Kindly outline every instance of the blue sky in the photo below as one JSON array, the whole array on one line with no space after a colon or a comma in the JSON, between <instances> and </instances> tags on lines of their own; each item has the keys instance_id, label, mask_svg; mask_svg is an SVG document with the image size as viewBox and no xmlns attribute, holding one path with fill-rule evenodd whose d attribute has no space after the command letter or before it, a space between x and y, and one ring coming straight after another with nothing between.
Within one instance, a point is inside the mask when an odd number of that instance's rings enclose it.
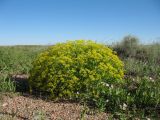
<instances>
[{"instance_id":1,"label":"blue sky","mask_svg":"<svg viewBox=\"0 0 160 120\"><path fill-rule=\"evenodd\" d=\"M28 44L54 44L58 42L63 42L67 40L84 39L90 39L94 40L98 42L106 43L110 44L110 43L119 41L125 36L129 34L136 36L144 43L148 43L154 41L160 40L160 0L0 0L0 45L5 45Z\"/></svg>"}]
</instances>

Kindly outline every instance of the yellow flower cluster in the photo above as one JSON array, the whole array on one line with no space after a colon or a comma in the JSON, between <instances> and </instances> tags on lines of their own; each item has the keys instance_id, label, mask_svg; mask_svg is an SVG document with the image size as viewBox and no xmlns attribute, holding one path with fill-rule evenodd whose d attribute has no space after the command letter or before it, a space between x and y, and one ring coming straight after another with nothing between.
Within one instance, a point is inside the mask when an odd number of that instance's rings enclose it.
<instances>
[{"instance_id":1,"label":"yellow flower cluster","mask_svg":"<svg viewBox=\"0 0 160 120\"><path fill-rule=\"evenodd\" d=\"M51 93L52 97L57 98L64 96L62 97L68 98L77 96L78 92L80 96L82 92L83 94L91 83L98 82L96 81L103 82L109 84L118 83L122 82L122 79L124 75L123 70L123 64L122 62L113 51L106 46L102 44L98 44L90 40L89 41L81 40L77 40L75 41L69 41L65 43L59 43L51 47L47 50L39 55L35 61L33 63L33 67L30 72L30 77L29 82L32 89L37 89L41 91L46 91L50 93Z\"/></svg>"}]
</instances>

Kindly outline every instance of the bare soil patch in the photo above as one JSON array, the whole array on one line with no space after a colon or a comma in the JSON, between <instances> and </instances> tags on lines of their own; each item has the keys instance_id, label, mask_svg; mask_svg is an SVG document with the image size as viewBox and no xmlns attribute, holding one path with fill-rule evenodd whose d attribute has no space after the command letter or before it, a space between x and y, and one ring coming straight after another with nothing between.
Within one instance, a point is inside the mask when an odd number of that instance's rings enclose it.
<instances>
[{"instance_id":1,"label":"bare soil patch","mask_svg":"<svg viewBox=\"0 0 160 120\"><path fill-rule=\"evenodd\" d=\"M57 103L50 101L43 100L39 98L34 98L30 96L25 97L27 96L15 95L16 96L5 94L1 94L0 107L0 119L4 119L7 118L7 120L11 119L20 120L38 120L42 118L42 119L49 120L81 120L81 118L84 118L86 120L105 120L108 118L107 114L102 112L100 113L93 111L89 110L83 106L78 103L62 102ZM86 111L85 114L84 113L83 115L84 111Z\"/></svg>"}]
</instances>

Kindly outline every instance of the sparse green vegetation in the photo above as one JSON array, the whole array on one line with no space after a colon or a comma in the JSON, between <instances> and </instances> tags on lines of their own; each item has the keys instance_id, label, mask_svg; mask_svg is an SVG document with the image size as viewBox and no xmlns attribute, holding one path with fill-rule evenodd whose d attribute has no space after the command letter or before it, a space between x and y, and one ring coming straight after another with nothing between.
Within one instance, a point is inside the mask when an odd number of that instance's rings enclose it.
<instances>
[{"instance_id":1,"label":"sparse green vegetation","mask_svg":"<svg viewBox=\"0 0 160 120\"><path fill-rule=\"evenodd\" d=\"M124 63L124 74L123 83L119 84L109 83L103 81L99 82L90 83L88 90L90 91L94 91L94 93L85 91L83 95L83 99L77 98L81 104L90 109L99 110L99 112L106 112L110 114L109 118L111 119L115 118L120 119L135 119L133 118L146 119L148 118L153 119L158 119L159 112L160 106L160 68L159 63L160 65L160 43L156 43L148 45L144 45L140 43L138 39L132 36L127 36L121 42L111 46L111 49L113 49ZM15 92L15 84L12 80L12 75L20 74L18 75L28 74L32 67L32 72L35 72L31 63L35 60L36 56L42 52L42 56L46 53L42 51L46 50L51 51L54 47L49 48L49 50L47 46L8 46L4 47L0 47L0 93L9 92ZM86 58L88 56L83 56L82 60L85 59L87 63L87 67L90 65L91 69L93 66L93 61L87 61ZM82 119L88 111L82 111L80 114ZM56 72L61 71L62 77L67 71L62 72L63 68L62 70L58 68ZM73 47L77 53L81 47ZM54 54L50 55L52 53L48 52L46 57L54 56ZM46 63L43 68L39 73L43 73L44 68L48 65ZM69 70L76 67L75 65L76 61L75 62ZM61 52L57 49L61 54L58 55L61 57L64 47ZM85 74L76 74L78 79L79 76ZM42 80L40 77L36 80ZM68 58L65 62L69 62ZM36 79L36 74L33 78ZM56 63L50 59L54 64ZM47 79L45 75L44 80ZM64 53L63 56L67 56ZM74 91L78 93L80 91ZM83 66L84 70L86 67ZM52 77L47 76L51 79ZM88 76L90 75L86 73ZM100 57L96 58L99 59ZM107 75L104 76L107 77Z\"/></svg>"},{"instance_id":2,"label":"sparse green vegetation","mask_svg":"<svg viewBox=\"0 0 160 120\"><path fill-rule=\"evenodd\" d=\"M32 61L36 56L39 53L45 49L46 49L46 46L1 46L0 49L0 91L3 92L11 91L15 91L15 87L14 83L11 80L12 75L21 74L28 74L29 71L31 67L31 63Z\"/></svg>"}]
</instances>

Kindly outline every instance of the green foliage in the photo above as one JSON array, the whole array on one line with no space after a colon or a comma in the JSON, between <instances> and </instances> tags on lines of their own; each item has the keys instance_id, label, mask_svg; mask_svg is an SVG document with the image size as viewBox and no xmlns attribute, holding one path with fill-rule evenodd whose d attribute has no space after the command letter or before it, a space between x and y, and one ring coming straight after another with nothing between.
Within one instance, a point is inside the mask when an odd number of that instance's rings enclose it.
<instances>
[{"instance_id":1,"label":"green foliage","mask_svg":"<svg viewBox=\"0 0 160 120\"><path fill-rule=\"evenodd\" d=\"M155 62L151 62L147 61L145 62L138 60L134 58L125 58L127 59L123 60L125 64L125 72L126 70L125 74L128 76L137 77L137 76L140 77L148 76L149 77L158 78L159 75L160 77L160 66Z\"/></svg>"},{"instance_id":2,"label":"green foliage","mask_svg":"<svg viewBox=\"0 0 160 120\"><path fill-rule=\"evenodd\" d=\"M144 77L142 78L130 79L126 81L127 85L126 84L127 88L128 89L126 89L128 93L133 99L133 101L129 101L130 106L136 105L137 108L150 108L148 107L152 108L156 108L156 106L160 104L160 86L159 88L160 84L160 80L158 79L156 80L150 77Z\"/></svg>"},{"instance_id":3,"label":"green foliage","mask_svg":"<svg viewBox=\"0 0 160 120\"><path fill-rule=\"evenodd\" d=\"M8 76L9 75L4 74L6 75L1 75L0 78L0 92L15 92L15 86L14 82L12 82Z\"/></svg>"},{"instance_id":4,"label":"green foliage","mask_svg":"<svg viewBox=\"0 0 160 120\"><path fill-rule=\"evenodd\" d=\"M34 58L37 54L38 53L44 50L47 47L33 46L1 46L0 49L0 92L14 92L15 90L15 85L11 79L11 75L16 74L28 74L29 69L31 68L31 63Z\"/></svg>"},{"instance_id":5,"label":"green foliage","mask_svg":"<svg viewBox=\"0 0 160 120\"><path fill-rule=\"evenodd\" d=\"M116 44L113 48L118 54L119 55L123 58L124 57L135 57L138 49L139 49L139 42L138 38L137 38L133 36L127 35L129 36L124 37L122 41L121 42Z\"/></svg>"},{"instance_id":6,"label":"green foliage","mask_svg":"<svg viewBox=\"0 0 160 120\"><path fill-rule=\"evenodd\" d=\"M86 108L90 107L96 108L100 111L106 111L112 112L110 119L145 119L149 118L152 119L156 119L158 114L157 109L160 104L160 65L160 44L156 43L148 45L140 45L137 38L130 36L126 36L123 41L112 47L114 51L115 50L122 59L124 63L125 73L125 77L126 78L122 79L123 73L123 66L122 62L117 62L118 59L114 52L103 45L100 45L93 42L87 41L71 41L66 43L58 44L46 50L47 46L10 46L0 47L0 94L4 92L11 92L15 91L15 85L11 80L10 75L17 74L26 74L30 71L31 75L30 77L33 89L35 88L41 91L47 91L52 94L52 98L64 98L62 97L69 98L79 100L87 106L84 109L81 114L82 119L87 112ZM40 112L35 114L35 115L45 119L43 112ZM35 57L42 51L45 51L38 57L35 61ZM119 76L118 68L121 72ZM33 66L31 64L34 59ZM122 82L124 84L118 84Z\"/></svg>"},{"instance_id":7,"label":"green foliage","mask_svg":"<svg viewBox=\"0 0 160 120\"><path fill-rule=\"evenodd\" d=\"M57 44L39 55L33 63L33 67L30 72L30 77L29 82L32 89L36 89L42 91L46 91L50 93L53 98L79 99L84 99L85 93L89 93L94 97L99 97L102 95L100 90L102 85L100 83L112 84L116 84L123 83L123 64L114 52L110 49L104 45L95 43L91 41L77 40L78 41L69 41L66 43Z\"/></svg>"},{"instance_id":8,"label":"green foliage","mask_svg":"<svg viewBox=\"0 0 160 120\"><path fill-rule=\"evenodd\" d=\"M0 73L6 72L6 71L10 74L27 74L29 71L32 65L31 64L32 61L39 52L43 51L46 47L36 46L6 46L4 47L0 47Z\"/></svg>"},{"instance_id":9,"label":"green foliage","mask_svg":"<svg viewBox=\"0 0 160 120\"><path fill-rule=\"evenodd\" d=\"M131 36L125 36L123 40L115 45L113 45L113 50L115 50L120 57L124 61L125 65L125 69L126 73L125 73L127 76L138 77L138 76L141 77L147 76L155 78L158 78L160 75L160 65L159 67L160 61L160 43L156 43L148 45L140 45L139 42L138 38Z\"/></svg>"}]
</instances>

